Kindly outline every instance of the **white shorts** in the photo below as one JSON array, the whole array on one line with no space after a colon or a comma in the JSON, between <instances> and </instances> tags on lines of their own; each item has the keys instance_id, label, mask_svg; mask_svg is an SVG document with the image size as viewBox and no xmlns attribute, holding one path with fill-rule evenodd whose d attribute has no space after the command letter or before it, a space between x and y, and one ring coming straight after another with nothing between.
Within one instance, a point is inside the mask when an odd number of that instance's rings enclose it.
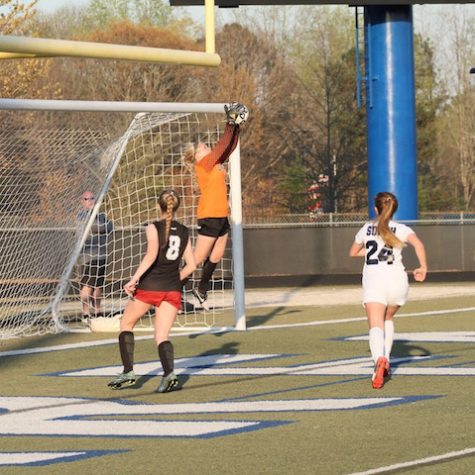
<instances>
[{"instance_id":1,"label":"white shorts","mask_svg":"<svg viewBox=\"0 0 475 475\"><path fill-rule=\"evenodd\" d=\"M408 277L405 271L400 272L382 273L373 273L369 275L363 275L362 283L363 285L363 304L372 302L381 303L388 306L391 305L396 305L403 306L406 302L409 289Z\"/></svg>"}]
</instances>

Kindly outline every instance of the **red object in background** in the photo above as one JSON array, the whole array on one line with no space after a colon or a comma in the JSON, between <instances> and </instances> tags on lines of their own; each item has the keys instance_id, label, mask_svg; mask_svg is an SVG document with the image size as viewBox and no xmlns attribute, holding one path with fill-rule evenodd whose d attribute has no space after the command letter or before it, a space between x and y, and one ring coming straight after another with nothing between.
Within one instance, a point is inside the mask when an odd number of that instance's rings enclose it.
<instances>
[{"instance_id":1,"label":"red object in background","mask_svg":"<svg viewBox=\"0 0 475 475\"><path fill-rule=\"evenodd\" d=\"M307 189L307 193L310 203L307 208L310 213L310 218L315 220L323 213L322 200L322 195L321 191L328 183L329 178L328 175L320 174L317 181L313 183Z\"/></svg>"}]
</instances>

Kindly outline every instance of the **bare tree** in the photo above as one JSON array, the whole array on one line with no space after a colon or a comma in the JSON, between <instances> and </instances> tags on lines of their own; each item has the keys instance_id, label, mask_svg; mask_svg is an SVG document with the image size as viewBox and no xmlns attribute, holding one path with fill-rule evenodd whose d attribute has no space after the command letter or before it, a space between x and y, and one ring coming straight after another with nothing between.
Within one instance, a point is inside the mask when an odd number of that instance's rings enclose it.
<instances>
[{"instance_id":1,"label":"bare tree","mask_svg":"<svg viewBox=\"0 0 475 475\"><path fill-rule=\"evenodd\" d=\"M306 10L297 22L300 29L296 32L294 41L290 45L290 54L299 86L294 94L295 100L289 105L291 120L288 140L293 140L293 150L298 152L307 180L302 186L317 182L320 175L326 176L326 184L322 189L324 211L338 211L359 208L365 201L366 195L361 178L364 173L366 161L364 127L364 111L356 107L355 99L353 18L344 10L332 8L313 10Z\"/></svg>"},{"instance_id":2,"label":"bare tree","mask_svg":"<svg viewBox=\"0 0 475 475\"><path fill-rule=\"evenodd\" d=\"M475 205L475 90L470 81L469 69L475 64L475 15L460 6L453 7L442 12L445 31L451 32L446 38L446 46L443 50L447 56L440 62L443 76L451 93L451 97L447 106L440 118L439 139L439 151L444 154L441 158L446 169L450 170L448 181L453 183L454 196L453 203L457 205L460 197L461 205L467 210Z\"/></svg>"}]
</instances>

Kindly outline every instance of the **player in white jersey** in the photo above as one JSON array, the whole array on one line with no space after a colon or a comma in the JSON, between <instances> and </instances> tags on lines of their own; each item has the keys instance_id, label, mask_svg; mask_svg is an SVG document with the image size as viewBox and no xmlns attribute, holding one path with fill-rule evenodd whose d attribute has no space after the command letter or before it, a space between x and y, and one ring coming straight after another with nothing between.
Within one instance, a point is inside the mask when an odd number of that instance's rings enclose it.
<instances>
[{"instance_id":1,"label":"player in white jersey","mask_svg":"<svg viewBox=\"0 0 475 475\"><path fill-rule=\"evenodd\" d=\"M427 271L426 255L424 245L412 229L391 219L398 208L397 198L390 192L379 192L375 198L375 209L377 216L375 221L367 222L358 232L349 253L351 257L365 257L362 280L363 288L363 304L367 314L369 329L369 339L371 354L375 364L375 369L372 379L372 384L375 389L380 389L384 384L384 378L390 375L390 365L389 360L394 337L394 327L393 318L400 307L405 304L409 288L408 277L402 262L402 249L408 243L414 247L419 263L419 267L413 271L414 279L421 282L425 280Z\"/></svg>"}]
</instances>

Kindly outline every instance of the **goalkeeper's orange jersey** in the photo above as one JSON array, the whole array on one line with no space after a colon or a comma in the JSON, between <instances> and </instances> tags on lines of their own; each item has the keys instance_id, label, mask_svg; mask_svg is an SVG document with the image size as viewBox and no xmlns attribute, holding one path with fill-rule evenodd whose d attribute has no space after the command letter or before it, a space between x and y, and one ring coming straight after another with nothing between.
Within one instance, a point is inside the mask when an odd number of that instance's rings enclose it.
<instances>
[{"instance_id":1,"label":"goalkeeper's orange jersey","mask_svg":"<svg viewBox=\"0 0 475 475\"><path fill-rule=\"evenodd\" d=\"M204 157L196 163L195 168L196 175L201 193L198 204L197 215L197 219L210 218L223 218L228 216L228 205L226 179L226 172L222 164L226 161L237 146L239 135L239 126L227 124L224 133L213 149Z\"/></svg>"}]
</instances>

